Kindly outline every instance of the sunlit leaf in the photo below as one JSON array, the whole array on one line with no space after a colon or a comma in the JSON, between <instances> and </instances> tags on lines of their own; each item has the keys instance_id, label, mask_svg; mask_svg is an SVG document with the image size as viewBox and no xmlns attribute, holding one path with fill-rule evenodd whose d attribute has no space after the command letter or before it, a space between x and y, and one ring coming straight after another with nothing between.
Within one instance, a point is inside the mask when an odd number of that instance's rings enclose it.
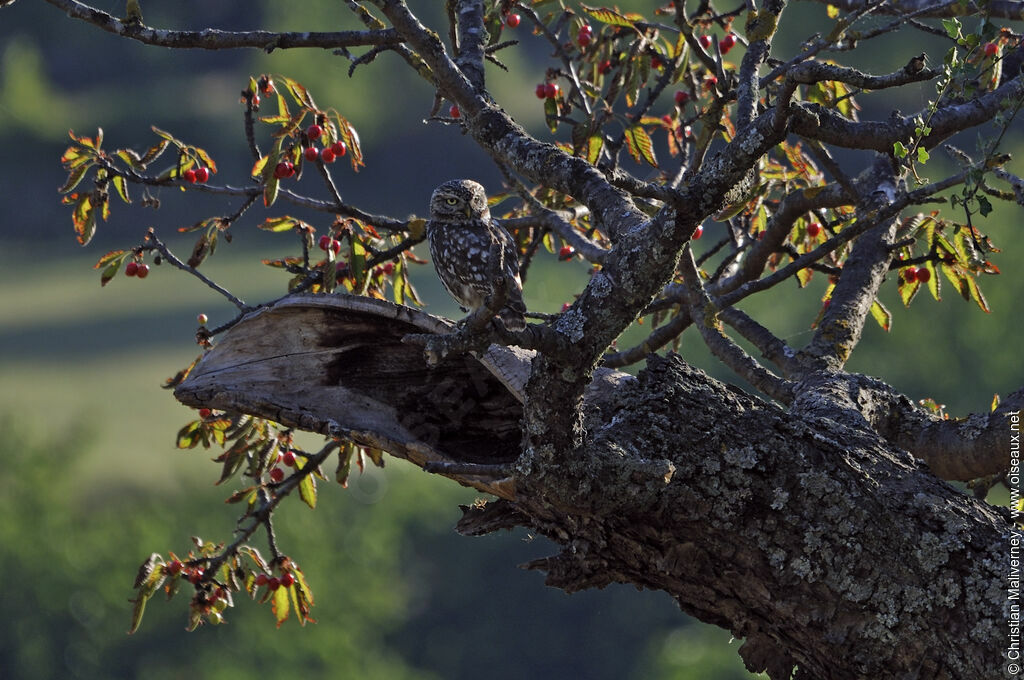
<instances>
[{"instance_id":1,"label":"sunlit leaf","mask_svg":"<svg viewBox=\"0 0 1024 680\"><path fill-rule=\"evenodd\" d=\"M604 8L595 8L582 5L580 8L593 18L597 20L610 25L634 28L634 23L616 9Z\"/></svg>"},{"instance_id":2,"label":"sunlit leaf","mask_svg":"<svg viewBox=\"0 0 1024 680\"><path fill-rule=\"evenodd\" d=\"M120 197L125 203L130 204L131 200L128 193L127 183L124 177L120 175L114 175L112 182Z\"/></svg>"},{"instance_id":3,"label":"sunlit leaf","mask_svg":"<svg viewBox=\"0 0 1024 680\"><path fill-rule=\"evenodd\" d=\"M596 134L589 137L587 141L587 161L593 165L596 165L602 152L604 143L603 136L599 134Z\"/></svg>"},{"instance_id":4,"label":"sunlit leaf","mask_svg":"<svg viewBox=\"0 0 1024 680\"><path fill-rule=\"evenodd\" d=\"M71 170L65 183L58 189L59 193L67 193L75 189L92 166L91 162L78 165Z\"/></svg>"},{"instance_id":5,"label":"sunlit leaf","mask_svg":"<svg viewBox=\"0 0 1024 680\"><path fill-rule=\"evenodd\" d=\"M644 128L638 125L626 129L625 136L629 153L638 163L642 159L652 166L657 168L657 162L654 153L652 140Z\"/></svg>"},{"instance_id":6,"label":"sunlit leaf","mask_svg":"<svg viewBox=\"0 0 1024 680\"><path fill-rule=\"evenodd\" d=\"M883 330L888 331L891 329L891 314L878 300L874 301L870 310L872 316L881 327Z\"/></svg>"},{"instance_id":7,"label":"sunlit leaf","mask_svg":"<svg viewBox=\"0 0 1024 680\"><path fill-rule=\"evenodd\" d=\"M278 627L288 618L289 610L289 599L288 588L280 587L273 591L273 595L271 600L273 613Z\"/></svg>"}]
</instances>

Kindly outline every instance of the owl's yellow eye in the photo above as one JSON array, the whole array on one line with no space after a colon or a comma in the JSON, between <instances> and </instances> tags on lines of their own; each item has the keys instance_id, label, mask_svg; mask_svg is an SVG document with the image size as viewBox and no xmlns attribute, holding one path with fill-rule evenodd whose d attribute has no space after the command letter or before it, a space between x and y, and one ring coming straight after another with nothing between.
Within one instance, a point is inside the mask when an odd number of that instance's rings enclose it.
<instances>
[{"instance_id":1,"label":"owl's yellow eye","mask_svg":"<svg viewBox=\"0 0 1024 680\"><path fill-rule=\"evenodd\" d=\"M458 203L458 199L453 197L449 197L445 199L445 203L449 205L455 205Z\"/></svg>"}]
</instances>

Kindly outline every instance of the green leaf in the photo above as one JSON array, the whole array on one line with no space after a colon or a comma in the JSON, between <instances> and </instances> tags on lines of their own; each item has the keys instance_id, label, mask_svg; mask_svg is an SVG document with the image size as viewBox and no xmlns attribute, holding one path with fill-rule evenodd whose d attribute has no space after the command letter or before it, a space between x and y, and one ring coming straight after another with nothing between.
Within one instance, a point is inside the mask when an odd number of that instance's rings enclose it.
<instances>
[{"instance_id":1,"label":"green leaf","mask_svg":"<svg viewBox=\"0 0 1024 680\"><path fill-rule=\"evenodd\" d=\"M917 147L917 162L921 164L926 164L930 157L929 153L927 151L924 147Z\"/></svg>"},{"instance_id":2,"label":"green leaf","mask_svg":"<svg viewBox=\"0 0 1024 680\"><path fill-rule=\"evenodd\" d=\"M946 31L948 36L953 39L957 38L960 33L961 25L958 19L954 18L949 19L942 19L942 24Z\"/></svg>"},{"instance_id":3,"label":"green leaf","mask_svg":"<svg viewBox=\"0 0 1024 680\"><path fill-rule=\"evenodd\" d=\"M289 216L283 216L281 217L267 218L262 224L258 225L259 229L276 233L287 232L306 223Z\"/></svg>"},{"instance_id":4,"label":"green leaf","mask_svg":"<svg viewBox=\"0 0 1024 680\"><path fill-rule=\"evenodd\" d=\"M557 119L558 113L558 105L556 99L552 98L547 98L544 104L545 120L551 132L553 133L557 132L558 123Z\"/></svg>"},{"instance_id":5,"label":"green leaf","mask_svg":"<svg viewBox=\"0 0 1024 680\"><path fill-rule=\"evenodd\" d=\"M894 154L897 158L904 159L908 153L908 151L902 142L898 141L893 144Z\"/></svg>"},{"instance_id":6,"label":"green leaf","mask_svg":"<svg viewBox=\"0 0 1024 680\"><path fill-rule=\"evenodd\" d=\"M888 332L891 328L891 314L877 299L872 305L870 312L872 316L881 327L884 330Z\"/></svg>"},{"instance_id":7,"label":"green leaf","mask_svg":"<svg viewBox=\"0 0 1024 680\"><path fill-rule=\"evenodd\" d=\"M638 125L626 129L625 134L628 149L631 156L638 162L642 159L652 166L657 167L657 163L654 153L652 140L644 128Z\"/></svg>"},{"instance_id":8,"label":"green leaf","mask_svg":"<svg viewBox=\"0 0 1024 680\"><path fill-rule=\"evenodd\" d=\"M979 205L979 214L984 217L989 215L992 211L993 207L991 203L988 198L982 195L978 194L975 196Z\"/></svg>"},{"instance_id":9,"label":"green leaf","mask_svg":"<svg viewBox=\"0 0 1024 680\"><path fill-rule=\"evenodd\" d=\"M293 79L286 77L280 77L279 80L284 83L288 91L299 105L303 106L314 111L317 107L309 91L302 85Z\"/></svg>"},{"instance_id":10,"label":"green leaf","mask_svg":"<svg viewBox=\"0 0 1024 680\"><path fill-rule=\"evenodd\" d=\"M184 449L189 449L194 448L200 442L201 438L202 422L198 420L189 423L180 429L177 435L176 440L177 448Z\"/></svg>"},{"instance_id":11,"label":"green leaf","mask_svg":"<svg viewBox=\"0 0 1024 680\"><path fill-rule=\"evenodd\" d=\"M393 285L393 299L396 304L403 305L405 302L405 290L406 280L404 275L405 263L405 257L400 257L395 265L394 275L392 279Z\"/></svg>"},{"instance_id":12,"label":"green leaf","mask_svg":"<svg viewBox=\"0 0 1024 680\"><path fill-rule=\"evenodd\" d=\"M351 464L354 451L354 445L350 442L345 442L338 451L338 464L335 475L335 479L343 488L347 488L348 479L351 472Z\"/></svg>"},{"instance_id":13,"label":"green leaf","mask_svg":"<svg viewBox=\"0 0 1024 680\"><path fill-rule=\"evenodd\" d=\"M990 313L991 311L986 299L982 293L978 284L974 277L967 277L966 280L970 296L978 305L980 309L986 313Z\"/></svg>"},{"instance_id":14,"label":"green leaf","mask_svg":"<svg viewBox=\"0 0 1024 680\"><path fill-rule=\"evenodd\" d=\"M317 495L315 478L312 474L308 474L299 482L299 491L300 497L311 509L315 509L317 501Z\"/></svg>"},{"instance_id":15,"label":"green leaf","mask_svg":"<svg viewBox=\"0 0 1024 680\"><path fill-rule=\"evenodd\" d=\"M628 18L617 10L608 8L595 8L582 5L581 9L593 18L606 24L631 28L635 30L634 23Z\"/></svg>"},{"instance_id":16,"label":"green leaf","mask_svg":"<svg viewBox=\"0 0 1024 680\"><path fill-rule=\"evenodd\" d=\"M279 587L273 592L272 601L272 608L276 621L278 629L284 621L288 618L289 610L289 601L288 588Z\"/></svg>"},{"instance_id":17,"label":"green leaf","mask_svg":"<svg viewBox=\"0 0 1024 680\"><path fill-rule=\"evenodd\" d=\"M78 165L69 172L68 178L63 186L58 189L59 193L69 193L80 183L88 171L94 165L91 163L84 163Z\"/></svg>"},{"instance_id":18,"label":"green leaf","mask_svg":"<svg viewBox=\"0 0 1024 680\"><path fill-rule=\"evenodd\" d=\"M120 197L126 204L130 204L132 202L129 196L126 181L124 177L120 175L115 175L112 181Z\"/></svg>"},{"instance_id":19,"label":"green leaf","mask_svg":"<svg viewBox=\"0 0 1024 680\"><path fill-rule=\"evenodd\" d=\"M588 139L587 146L587 161L593 165L596 165L602 152L604 143L603 136L599 134L595 134Z\"/></svg>"},{"instance_id":20,"label":"green leaf","mask_svg":"<svg viewBox=\"0 0 1024 680\"><path fill-rule=\"evenodd\" d=\"M899 279L898 291L901 299L905 307L909 307L909 305L920 289L920 284L916 281L912 283L906 282L901 275Z\"/></svg>"}]
</instances>

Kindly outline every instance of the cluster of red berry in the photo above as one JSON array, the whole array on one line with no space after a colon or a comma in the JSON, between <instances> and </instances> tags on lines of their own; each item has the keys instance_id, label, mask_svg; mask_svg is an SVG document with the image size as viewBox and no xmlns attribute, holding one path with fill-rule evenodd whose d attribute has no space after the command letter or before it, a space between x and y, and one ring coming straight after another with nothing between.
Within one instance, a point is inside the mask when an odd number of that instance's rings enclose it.
<instances>
[{"instance_id":1,"label":"cluster of red berry","mask_svg":"<svg viewBox=\"0 0 1024 680\"><path fill-rule=\"evenodd\" d=\"M738 42L737 38L734 34L729 33L718 42L720 51L723 55L728 53ZM698 41L702 48L706 50L710 50L714 42L713 36L708 35L703 35L698 38Z\"/></svg>"},{"instance_id":2,"label":"cluster of red berry","mask_svg":"<svg viewBox=\"0 0 1024 680\"><path fill-rule=\"evenodd\" d=\"M271 469L269 474L271 479L274 483L279 483L285 478L285 472L281 465L288 467L294 467L296 463L296 456L293 451L288 450L278 454L275 466Z\"/></svg>"},{"instance_id":3,"label":"cluster of red berry","mask_svg":"<svg viewBox=\"0 0 1024 680\"><path fill-rule=\"evenodd\" d=\"M336 159L345 155L347 151L347 146L343 141L339 140L329 146L319 149L313 141L321 137L323 130L320 125L315 124L308 127L306 131L306 136L310 141L310 145L305 149L304 154L305 159L310 162L314 162L319 159L326 164L333 163ZM286 176L291 176L293 172Z\"/></svg>"},{"instance_id":4,"label":"cluster of red berry","mask_svg":"<svg viewBox=\"0 0 1024 680\"><path fill-rule=\"evenodd\" d=\"M593 41L593 28L588 24L583 24L580 28L577 37L577 43L581 49L585 48Z\"/></svg>"},{"instance_id":5,"label":"cluster of red berry","mask_svg":"<svg viewBox=\"0 0 1024 680\"><path fill-rule=\"evenodd\" d=\"M289 587L294 584L295 580L294 576L290 573L286 572L279 577L272 577L264 573L257 574L254 582L257 587L267 586L270 591L276 590L280 587Z\"/></svg>"},{"instance_id":6,"label":"cluster of red berry","mask_svg":"<svg viewBox=\"0 0 1024 680\"><path fill-rule=\"evenodd\" d=\"M906 268L902 271L902 277L906 283L927 283L931 277L931 271L928 269L923 267L919 268L911 266Z\"/></svg>"},{"instance_id":7,"label":"cluster of red berry","mask_svg":"<svg viewBox=\"0 0 1024 680\"><path fill-rule=\"evenodd\" d=\"M341 251L341 242L328 235L322 235L319 240L318 245L321 250L328 251L332 251L336 255Z\"/></svg>"},{"instance_id":8,"label":"cluster of red berry","mask_svg":"<svg viewBox=\"0 0 1024 680\"><path fill-rule=\"evenodd\" d=\"M210 171L208 167L203 166L196 169L189 169L183 172L182 176L185 181L192 184L197 183L206 183L210 177Z\"/></svg>"},{"instance_id":9,"label":"cluster of red berry","mask_svg":"<svg viewBox=\"0 0 1024 680\"><path fill-rule=\"evenodd\" d=\"M142 279L146 278L148 276L150 268L147 264L139 262L135 260L130 260L125 267L125 275L131 277L136 277Z\"/></svg>"},{"instance_id":10,"label":"cluster of red berry","mask_svg":"<svg viewBox=\"0 0 1024 680\"><path fill-rule=\"evenodd\" d=\"M558 255L558 259L562 261L566 261L570 259L575 255L575 250L570 246L567 245L560 248Z\"/></svg>"},{"instance_id":11,"label":"cluster of red berry","mask_svg":"<svg viewBox=\"0 0 1024 680\"><path fill-rule=\"evenodd\" d=\"M560 93L560 86L556 83L549 82L545 83L541 83L536 86L535 91L537 98L542 99L556 99Z\"/></svg>"}]
</instances>

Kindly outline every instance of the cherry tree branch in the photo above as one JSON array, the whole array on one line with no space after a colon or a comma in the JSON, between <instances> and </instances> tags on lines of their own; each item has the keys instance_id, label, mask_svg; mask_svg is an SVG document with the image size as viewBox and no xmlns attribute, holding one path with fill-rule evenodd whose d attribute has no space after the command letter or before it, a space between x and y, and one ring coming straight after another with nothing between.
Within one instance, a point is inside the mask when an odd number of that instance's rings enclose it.
<instances>
[{"instance_id":1,"label":"cherry tree branch","mask_svg":"<svg viewBox=\"0 0 1024 680\"><path fill-rule=\"evenodd\" d=\"M201 31L180 31L156 29L134 22L122 20L107 13L75 0L44 0L50 4L64 11L69 17L85 21L105 31L149 45L172 48L188 48L214 50L246 48L257 48L269 52L276 49L311 48L335 48L366 45L398 45L402 40L394 30L320 32L223 31L215 29L205 29Z\"/></svg>"}]
</instances>

